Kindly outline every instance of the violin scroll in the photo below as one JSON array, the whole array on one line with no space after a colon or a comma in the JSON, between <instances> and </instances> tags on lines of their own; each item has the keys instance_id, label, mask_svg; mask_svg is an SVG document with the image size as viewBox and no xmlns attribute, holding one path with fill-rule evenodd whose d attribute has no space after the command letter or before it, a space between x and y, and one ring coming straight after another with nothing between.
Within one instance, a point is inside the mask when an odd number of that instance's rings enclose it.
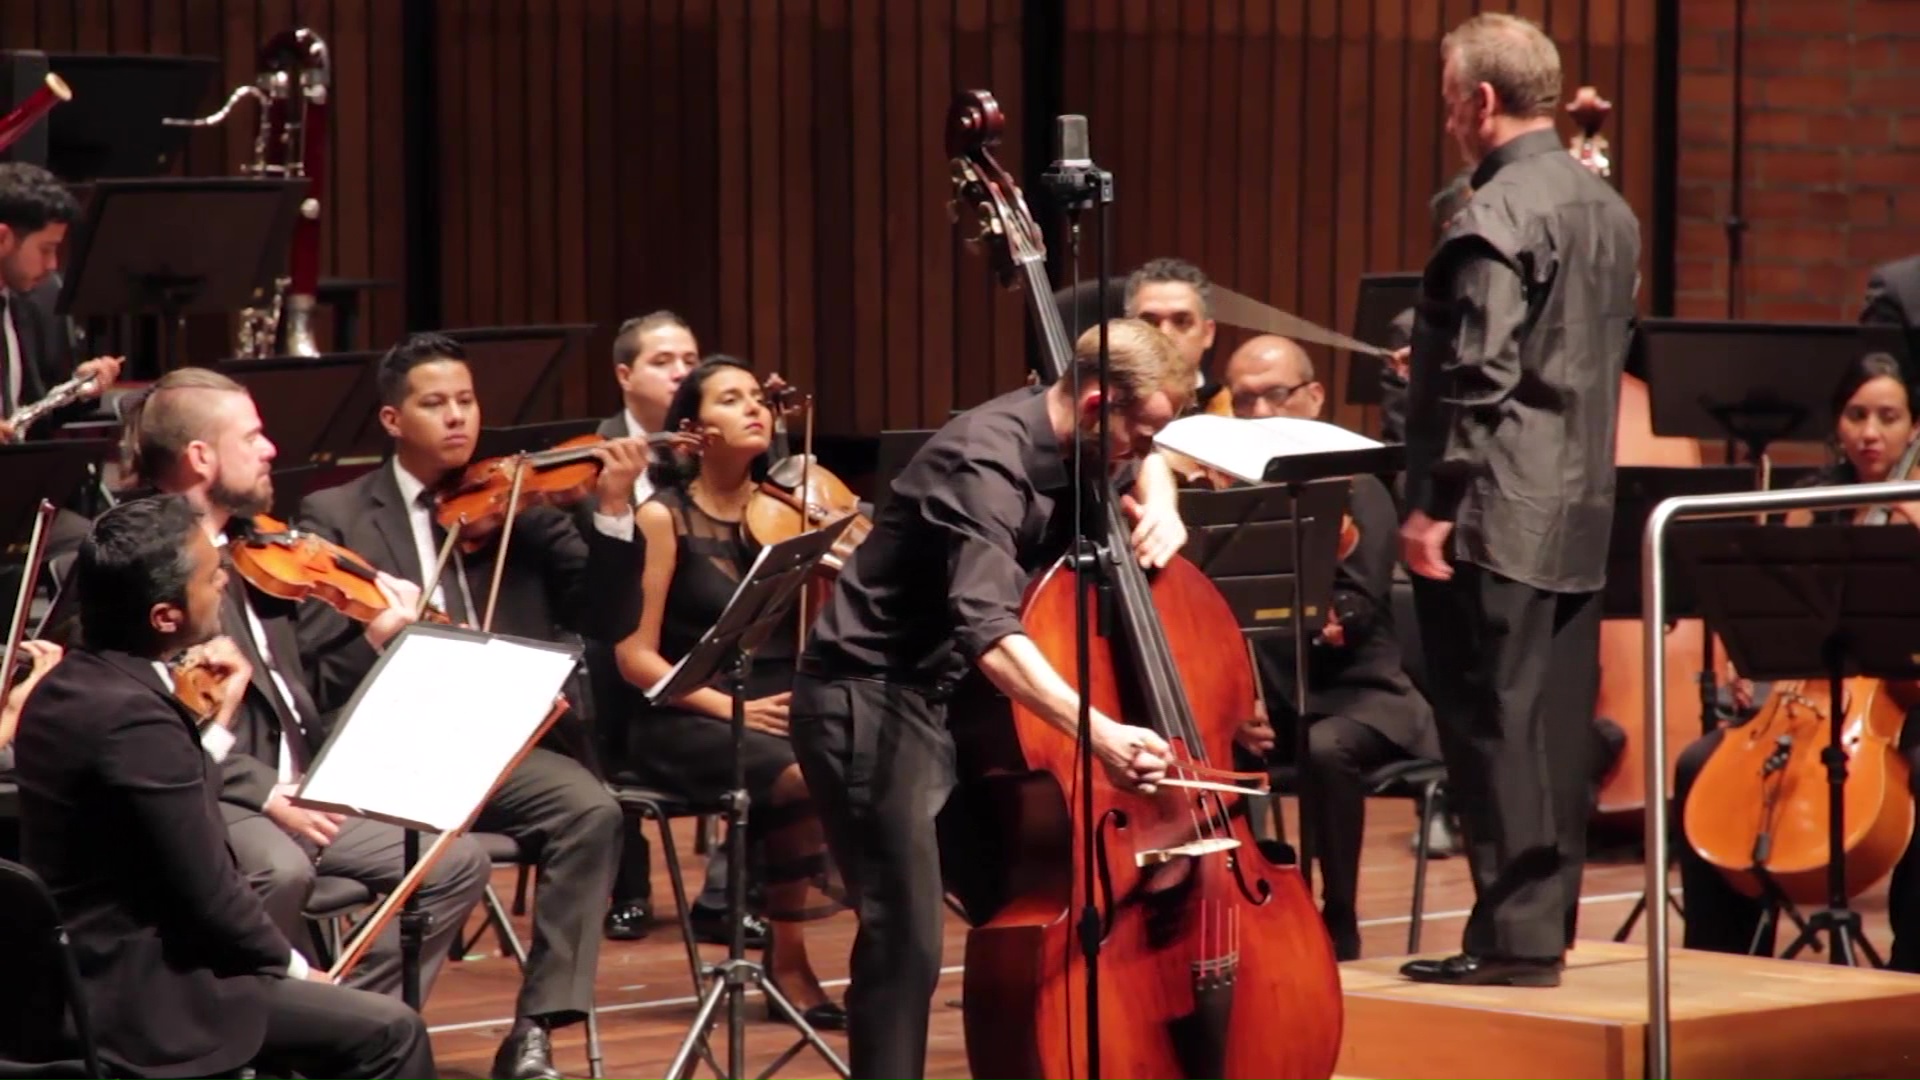
<instances>
[{"instance_id":1,"label":"violin scroll","mask_svg":"<svg viewBox=\"0 0 1920 1080\"><path fill-rule=\"evenodd\" d=\"M251 677L251 665L230 638L224 635L188 649L168 665L176 698L195 715L200 726L229 722Z\"/></svg>"}]
</instances>

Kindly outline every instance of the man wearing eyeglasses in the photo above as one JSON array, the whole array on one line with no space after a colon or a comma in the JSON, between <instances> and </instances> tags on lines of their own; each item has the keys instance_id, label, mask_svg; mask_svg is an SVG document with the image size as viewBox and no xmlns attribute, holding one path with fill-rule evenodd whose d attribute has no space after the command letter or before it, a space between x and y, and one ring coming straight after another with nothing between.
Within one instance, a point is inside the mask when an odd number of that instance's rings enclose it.
<instances>
[{"instance_id":1,"label":"man wearing eyeglasses","mask_svg":"<svg viewBox=\"0 0 1920 1080\"><path fill-rule=\"evenodd\" d=\"M1367 475L1354 480L1349 509L1361 536L1358 545L1337 570L1330 617L1308 654L1307 767L1302 772L1302 798L1310 801L1311 848L1320 860L1324 920L1340 960L1359 958L1360 946L1355 903L1364 821L1367 775L1391 762L1417 756L1436 760L1441 756L1431 708L1407 676L1395 631L1390 589L1398 545L1398 516L1391 496L1378 479ZM1234 352L1221 375L1235 416L1243 418L1292 417L1318 419L1327 393L1302 346L1284 337L1264 335L1251 339ZM1294 724L1294 662L1291 648L1262 643L1256 652L1266 685L1266 698L1285 731ZM1263 716L1250 723L1238 734L1241 745L1263 758L1276 744L1274 729Z\"/></svg>"}]
</instances>

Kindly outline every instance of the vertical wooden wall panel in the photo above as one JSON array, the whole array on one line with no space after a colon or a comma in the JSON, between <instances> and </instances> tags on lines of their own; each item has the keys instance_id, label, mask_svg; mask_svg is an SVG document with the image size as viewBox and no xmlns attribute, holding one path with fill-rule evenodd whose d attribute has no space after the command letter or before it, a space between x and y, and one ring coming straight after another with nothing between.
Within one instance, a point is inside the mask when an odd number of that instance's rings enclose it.
<instances>
[{"instance_id":1,"label":"vertical wooden wall panel","mask_svg":"<svg viewBox=\"0 0 1920 1080\"><path fill-rule=\"evenodd\" d=\"M1511 10L1542 21L1563 50L1568 90L1590 82L1617 105L1607 127L1621 187L1645 221L1652 214L1654 0L1061 0L1053 63L1027 63L1025 33L1036 0L433 0L441 321L450 327L585 320L601 327L561 390L568 409L610 410L616 401L605 350L620 319L664 306L688 316L705 351L733 351L815 393L823 434L928 425L1022 380L1028 343L1021 297L992 284L983 258L961 249L948 222L944 116L956 88L991 88L1011 121L998 157L1021 178L1027 126L1052 121L1025 113L1028 97L1088 116L1095 158L1117 177L1112 256L1117 275L1155 254L1190 257L1225 285L1344 331L1350 325L1357 274L1418 267L1432 244L1428 199L1459 163L1441 127L1438 39L1475 9ZM408 273L404 111L407 65L401 4L375 0L16 0L0 5L0 35L33 48L207 54L222 63L215 100L255 76L259 46L299 12L334 48L333 146L323 274L404 281ZM225 129L192 133L180 169L188 175L231 175L251 156L255 117L245 104ZM408 324L401 288L365 297L363 335L384 346ZM1094 267L1095 227L1088 223L1081 266ZM1030 205L1053 225L1043 193L1028 191ZM1344 358L1325 372L1341 388ZM1023 87L1038 72L1058 86Z\"/></svg>"},{"instance_id":2,"label":"vertical wooden wall panel","mask_svg":"<svg viewBox=\"0 0 1920 1080\"><path fill-rule=\"evenodd\" d=\"M1118 33L1120 55L1140 58L1113 71L1099 64L1091 80L1064 79L1062 110L1086 113L1096 134L1095 157L1115 170L1117 186L1116 275L1155 255L1177 255L1193 260L1223 285L1344 332L1351 326L1359 274L1419 268L1433 244L1429 199L1460 165L1458 151L1444 134L1438 45L1445 31L1479 10L1512 10L1544 22L1562 51L1567 97L1582 83L1593 83L1617 105L1605 131L1617 150L1621 188L1645 222L1652 220L1653 0L1200 0L1178 5L1116 0L1119 19L1070 19L1063 50L1107 56L1115 46L1083 38ZM1370 427L1377 418L1344 402L1348 357L1314 348L1341 422ZM1244 333L1223 330L1214 358L1217 366ZM1219 87L1234 80L1237 93L1223 103ZM1574 125L1562 116L1560 133L1570 135Z\"/></svg>"}]
</instances>

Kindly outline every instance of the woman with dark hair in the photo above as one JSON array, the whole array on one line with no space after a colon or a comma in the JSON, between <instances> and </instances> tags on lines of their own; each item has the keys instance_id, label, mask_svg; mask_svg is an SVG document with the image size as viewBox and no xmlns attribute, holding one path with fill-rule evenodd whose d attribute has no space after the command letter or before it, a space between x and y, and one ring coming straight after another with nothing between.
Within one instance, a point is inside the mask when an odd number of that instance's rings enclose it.
<instances>
[{"instance_id":1,"label":"woman with dark hair","mask_svg":"<svg viewBox=\"0 0 1920 1080\"><path fill-rule=\"evenodd\" d=\"M666 430L695 432L704 438L704 448L690 458L658 457L650 472L656 494L636 512L645 547L640 624L615 650L622 677L640 688L655 685L720 616L758 549L743 526L746 504L766 468L773 423L760 382L746 365L729 357L713 357L685 377L666 413ZM750 802L749 840L771 930L767 956L767 972L816 1028L844 1029L843 1007L828 1000L809 963L800 923L827 916L846 906L828 857L825 837L787 737L787 712L795 661L797 624L772 635L754 654L747 685L745 743L740 747ZM633 720L627 769L648 785L696 802L714 803L731 787L733 699L724 689L706 688L645 710Z\"/></svg>"},{"instance_id":2,"label":"woman with dark hair","mask_svg":"<svg viewBox=\"0 0 1920 1080\"><path fill-rule=\"evenodd\" d=\"M1886 482L1916 433L1916 422L1910 392L1897 361L1883 352L1865 355L1852 365L1833 395L1833 461L1801 487ZM1706 862L1682 833L1674 839L1682 880L1686 948L1741 954L1752 948L1772 955L1775 921L1768 921L1765 934L1755 938L1765 911L1761 902L1738 893L1718 869ZM1892 874L1887 912L1894 937L1887 965L1894 970L1920 974L1920 859L1912 842ZM1677 833L1682 829L1688 797L1697 777L1729 729L1723 726L1690 745L1676 761L1672 820ZM1860 521L1866 510L1796 511L1787 516L1788 525ZM1916 784L1920 784L1920 720L1910 712L1900 741ZM1893 505L1889 524L1920 526L1920 502ZM1735 697L1765 700L1765 688Z\"/></svg>"}]
</instances>

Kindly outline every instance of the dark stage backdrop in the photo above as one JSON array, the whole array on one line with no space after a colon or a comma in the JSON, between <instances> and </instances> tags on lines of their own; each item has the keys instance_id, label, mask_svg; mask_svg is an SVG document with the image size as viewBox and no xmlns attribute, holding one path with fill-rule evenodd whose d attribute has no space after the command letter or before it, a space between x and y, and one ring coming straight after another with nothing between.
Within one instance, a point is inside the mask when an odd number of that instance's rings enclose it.
<instances>
[{"instance_id":1,"label":"dark stage backdrop","mask_svg":"<svg viewBox=\"0 0 1920 1080\"><path fill-rule=\"evenodd\" d=\"M1023 305L998 287L950 226L942 121L955 88L990 87L1013 124L1001 158L1013 170L1043 165L1052 113L1085 112L1096 158L1117 176L1113 259L1117 273L1155 254L1183 254L1238 291L1347 330L1359 273L1417 267L1432 237L1425 203L1456 162L1440 130L1438 37L1478 8L1514 10L1542 21L1563 50L1568 89L1593 82L1616 106L1607 126L1619 182L1652 235L1656 0L1062 0L335 0L294 5L290 0L8 0L0 5L0 43L53 50L198 53L222 57L227 87L252 78L258 43L297 19L328 39L335 66L333 170L323 273L394 281L371 297L367 339L384 344L408 327L594 321L603 327L562 390L569 409L607 412L616 402L605 347L622 317L668 306L690 317L705 349L734 352L816 394L819 431L838 435L926 425L1020 382L1027 366ZM225 131L197 133L182 168L191 174L224 174L246 159L253 138L250 112ZM1339 419L1364 425L1373 419L1343 405Z\"/></svg>"}]
</instances>

